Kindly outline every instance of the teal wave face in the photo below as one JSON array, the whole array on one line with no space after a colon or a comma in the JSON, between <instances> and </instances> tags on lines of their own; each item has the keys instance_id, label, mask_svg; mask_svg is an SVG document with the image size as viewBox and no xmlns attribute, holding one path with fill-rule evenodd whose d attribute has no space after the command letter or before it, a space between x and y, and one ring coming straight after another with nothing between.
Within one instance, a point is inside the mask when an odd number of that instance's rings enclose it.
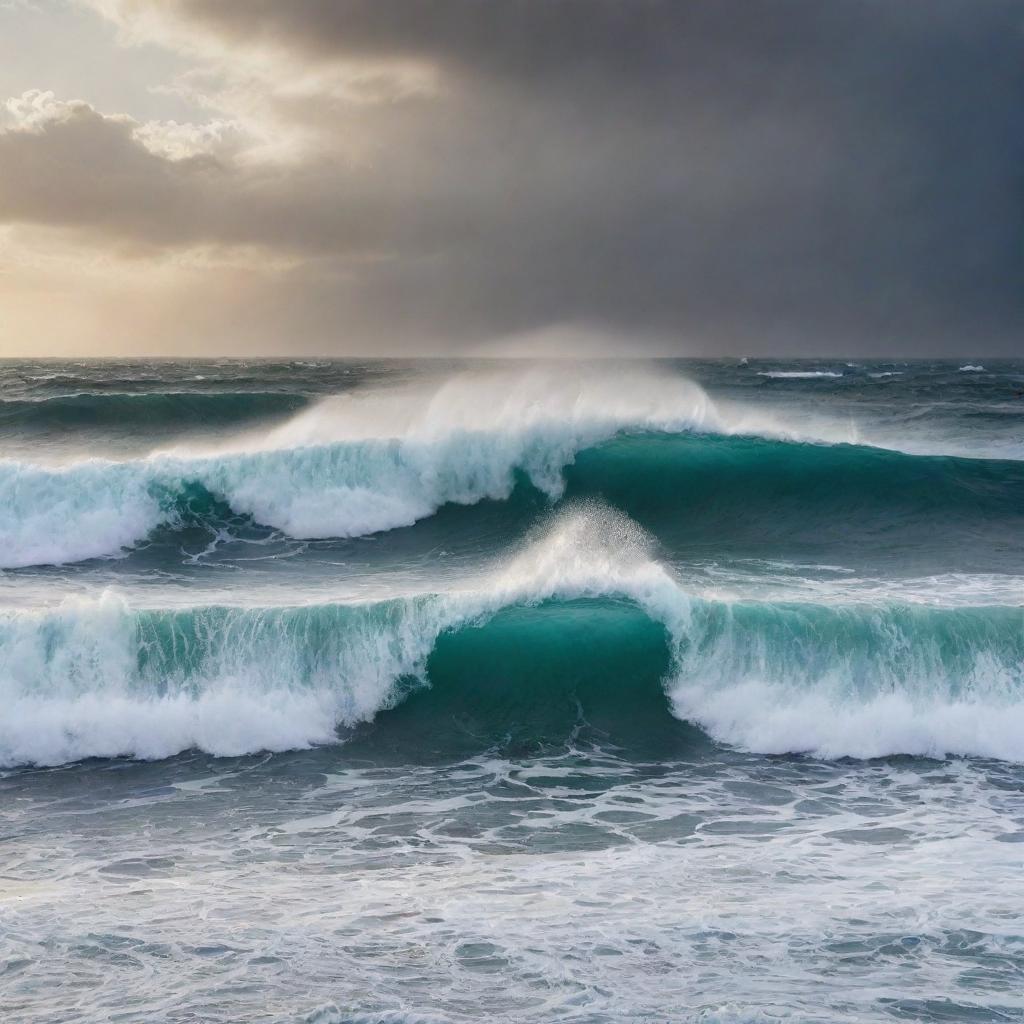
<instances>
[{"instance_id":1,"label":"teal wave face","mask_svg":"<svg viewBox=\"0 0 1024 1024\"><path fill-rule=\"evenodd\" d=\"M917 562L932 563L931 553L942 551L946 568L998 571L1024 567L1024 462L909 455L870 447L804 444L743 437L626 435L584 452L566 470L567 496L599 497L622 509L655 534L672 554L759 555L885 560L896 557L904 571L913 571Z\"/></svg>"},{"instance_id":2,"label":"teal wave face","mask_svg":"<svg viewBox=\"0 0 1024 1024\"><path fill-rule=\"evenodd\" d=\"M672 716L664 688L672 666L672 642L664 627L631 603L607 599L506 608L484 622L441 633L425 664L427 687L413 685L403 699L353 736L351 754L365 749L400 757L451 759L495 747L505 756L525 756L558 746L595 744L623 748L644 759L677 757L707 749L708 742L696 729Z\"/></svg>"},{"instance_id":3,"label":"teal wave face","mask_svg":"<svg viewBox=\"0 0 1024 1024\"><path fill-rule=\"evenodd\" d=\"M750 437L646 434L624 435L580 453L565 471L568 489L590 494L599 491L635 509L669 503L686 510L689 504L722 507L783 507L789 503L797 509L819 508L827 512L886 505L900 511L923 512L937 506L954 511L979 507L991 516L1019 512L1024 491L1024 462L907 454L866 446L811 444Z\"/></svg>"}]
</instances>

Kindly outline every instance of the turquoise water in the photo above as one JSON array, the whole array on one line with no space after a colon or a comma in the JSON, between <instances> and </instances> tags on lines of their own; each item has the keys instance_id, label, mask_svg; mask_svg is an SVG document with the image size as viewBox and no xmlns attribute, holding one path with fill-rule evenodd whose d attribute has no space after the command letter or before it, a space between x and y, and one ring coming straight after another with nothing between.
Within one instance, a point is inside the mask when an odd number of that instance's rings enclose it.
<instances>
[{"instance_id":1,"label":"turquoise water","mask_svg":"<svg viewBox=\"0 0 1024 1024\"><path fill-rule=\"evenodd\" d=\"M0 364L0 985L6 1021L725 1021L1024 1020L1024 397L1024 363L670 362L653 363L307 362L11 362Z\"/></svg>"}]
</instances>

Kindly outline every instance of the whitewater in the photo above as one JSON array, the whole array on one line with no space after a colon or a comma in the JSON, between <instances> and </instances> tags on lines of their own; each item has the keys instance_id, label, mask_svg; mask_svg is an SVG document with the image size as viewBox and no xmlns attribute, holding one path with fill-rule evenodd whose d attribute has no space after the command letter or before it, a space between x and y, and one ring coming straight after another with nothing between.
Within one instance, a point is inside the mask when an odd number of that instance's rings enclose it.
<instances>
[{"instance_id":1,"label":"whitewater","mask_svg":"<svg viewBox=\"0 0 1024 1024\"><path fill-rule=\"evenodd\" d=\"M6 1020L535 1021L1024 1020L1024 952L1018 922L1024 863L1024 363L1007 362L749 361L10 361L0 364L0 968Z\"/></svg>"}]
</instances>

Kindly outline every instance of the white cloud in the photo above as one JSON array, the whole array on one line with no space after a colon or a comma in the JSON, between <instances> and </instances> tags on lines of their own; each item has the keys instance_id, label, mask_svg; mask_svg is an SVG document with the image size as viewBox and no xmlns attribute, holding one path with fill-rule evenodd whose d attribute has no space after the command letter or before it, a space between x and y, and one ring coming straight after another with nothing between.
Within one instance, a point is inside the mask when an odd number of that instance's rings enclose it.
<instances>
[{"instance_id":1,"label":"white cloud","mask_svg":"<svg viewBox=\"0 0 1024 1024\"><path fill-rule=\"evenodd\" d=\"M206 155L222 160L232 160L252 144L252 140L238 121L219 119L199 124L170 121L149 121L136 125L132 136L154 154L173 161Z\"/></svg>"},{"instance_id":2,"label":"white cloud","mask_svg":"<svg viewBox=\"0 0 1024 1024\"><path fill-rule=\"evenodd\" d=\"M8 98L4 103L3 108L5 116L0 124L0 128L16 131L40 131L50 122L65 119L73 115L76 111L89 109L89 105L79 100L66 101L58 99L52 91L33 89L25 92L20 96Z\"/></svg>"},{"instance_id":3,"label":"white cloud","mask_svg":"<svg viewBox=\"0 0 1024 1024\"><path fill-rule=\"evenodd\" d=\"M205 156L225 161L233 159L253 146L253 140L238 121L215 119L202 123L151 120L139 122L125 114L102 114L85 101L78 99L66 100L58 98L52 91L33 89L6 100L0 110L0 132L25 132L38 134L56 122L63 122L75 117L97 117L111 124L125 126L133 139L154 155L173 161Z\"/></svg>"}]
</instances>

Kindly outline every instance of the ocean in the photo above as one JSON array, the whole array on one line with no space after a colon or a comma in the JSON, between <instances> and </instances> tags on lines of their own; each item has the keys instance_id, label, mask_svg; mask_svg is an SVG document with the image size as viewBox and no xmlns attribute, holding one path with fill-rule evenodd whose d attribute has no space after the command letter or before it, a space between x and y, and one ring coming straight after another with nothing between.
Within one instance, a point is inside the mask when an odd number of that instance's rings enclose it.
<instances>
[{"instance_id":1,"label":"ocean","mask_svg":"<svg viewBox=\"0 0 1024 1024\"><path fill-rule=\"evenodd\" d=\"M14 361L0 362L0 1018L7 1024L452 1022L1024 1022L1024 362L358 360Z\"/></svg>"}]
</instances>

